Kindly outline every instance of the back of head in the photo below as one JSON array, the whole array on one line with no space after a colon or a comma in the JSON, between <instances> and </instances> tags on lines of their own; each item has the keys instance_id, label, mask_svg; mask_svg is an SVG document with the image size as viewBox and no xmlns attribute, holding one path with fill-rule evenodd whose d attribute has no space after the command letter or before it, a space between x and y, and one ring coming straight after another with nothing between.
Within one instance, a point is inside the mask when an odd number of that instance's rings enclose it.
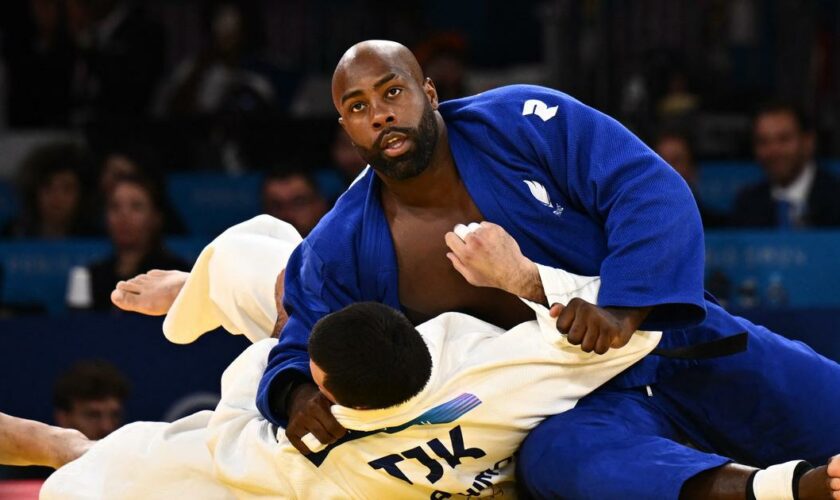
<instances>
[{"instance_id":1,"label":"back of head","mask_svg":"<svg viewBox=\"0 0 840 500\"><path fill-rule=\"evenodd\" d=\"M324 386L342 406L364 409L378 409L391 407L403 403L421 391L431 376L432 361L428 348L419 333L403 314L387 306L372 301L352 305L322 318L313 328L309 343L309 353L312 360L325 374Z\"/></svg>"}]
</instances>

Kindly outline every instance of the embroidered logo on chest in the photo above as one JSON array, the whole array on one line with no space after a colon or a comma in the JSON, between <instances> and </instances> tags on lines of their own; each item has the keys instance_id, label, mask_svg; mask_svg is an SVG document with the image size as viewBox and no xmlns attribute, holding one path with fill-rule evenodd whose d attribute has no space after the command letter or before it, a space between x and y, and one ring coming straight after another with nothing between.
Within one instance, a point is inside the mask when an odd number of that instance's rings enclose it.
<instances>
[{"instance_id":1,"label":"embroidered logo on chest","mask_svg":"<svg viewBox=\"0 0 840 500\"><path fill-rule=\"evenodd\" d=\"M545 187L538 182L531 180L524 180L523 182L527 185L531 193L540 203L549 208L553 209L554 214L559 217L563 213L564 209L560 204L553 204Z\"/></svg>"}]
</instances>

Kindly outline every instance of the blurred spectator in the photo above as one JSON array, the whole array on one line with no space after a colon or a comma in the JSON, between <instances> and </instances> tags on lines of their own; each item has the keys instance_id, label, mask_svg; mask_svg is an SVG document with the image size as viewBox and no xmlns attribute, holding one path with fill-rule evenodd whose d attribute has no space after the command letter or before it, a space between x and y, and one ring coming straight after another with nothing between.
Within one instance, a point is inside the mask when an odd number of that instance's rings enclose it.
<instances>
[{"instance_id":1,"label":"blurred spectator","mask_svg":"<svg viewBox=\"0 0 840 500\"><path fill-rule=\"evenodd\" d=\"M726 216L704 206L697 190L698 173L693 151L688 137L677 132L670 131L660 134L655 143L653 148L659 156L673 168L686 182L690 188L697 204L705 228L726 226Z\"/></svg>"},{"instance_id":2,"label":"blurred spectator","mask_svg":"<svg viewBox=\"0 0 840 500\"><path fill-rule=\"evenodd\" d=\"M163 73L166 44L163 27L145 16L138 6L127 0L67 0L68 23L79 52L75 68L72 87L75 100L74 123L84 123L92 119L115 118L133 118L144 115L149 109L150 101Z\"/></svg>"},{"instance_id":3,"label":"blurred spectator","mask_svg":"<svg viewBox=\"0 0 840 500\"><path fill-rule=\"evenodd\" d=\"M162 233L165 222L162 208L162 195L157 186L147 179L139 176L125 176L117 179L107 201L106 216L107 230L113 246L114 255L84 268L72 268L68 283L67 303L71 308L82 309L108 310L113 308L109 296L118 281L127 279L152 269L189 270L189 264L165 249L162 240Z\"/></svg>"},{"instance_id":4,"label":"blurred spectator","mask_svg":"<svg viewBox=\"0 0 840 500\"><path fill-rule=\"evenodd\" d=\"M755 116L753 128L753 137L756 160L766 172L767 180L745 188L738 194L733 215L734 222L740 226L790 228L795 227L831 226L840 225L840 180L818 167L815 161L815 135L803 114L794 106L783 103L774 103L763 107Z\"/></svg>"},{"instance_id":5,"label":"blurred spectator","mask_svg":"<svg viewBox=\"0 0 840 500\"><path fill-rule=\"evenodd\" d=\"M329 208L326 201L317 188L313 179L302 170L278 170L268 174L264 180L262 190L263 212L276 218L289 223L304 237L314 228Z\"/></svg>"},{"instance_id":6,"label":"blurred spectator","mask_svg":"<svg viewBox=\"0 0 840 500\"><path fill-rule=\"evenodd\" d=\"M418 60L422 67L425 75L433 80L440 102L461 97L467 95L465 83L465 66L466 44L463 36L453 33L446 33L432 36L417 46L414 51Z\"/></svg>"},{"instance_id":7,"label":"blurred spectator","mask_svg":"<svg viewBox=\"0 0 840 500\"><path fill-rule=\"evenodd\" d=\"M356 149L350 138L341 127L337 127L330 148L330 154L334 167L341 173L344 178L346 188L360 174L367 164Z\"/></svg>"},{"instance_id":8,"label":"blurred spectator","mask_svg":"<svg viewBox=\"0 0 840 500\"><path fill-rule=\"evenodd\" d=\"M70 100L70 85L74 56L73 46L66 28L66 18L62 2L58 0L30 0L26 2L11 2L5 7L10 11L3 14L11 17L2 26L3 35L2 54L6 64L8 116L8 124L12 127L26 127L61 126L67 123Z\"/></svg>"},{"instance_id":9,"label":"blurred spectator","mask_svg":"<svg viewBox=\"0 0 840 500\"><path fill-rule=\"evenodd\" d=\"M87 163L86 154L82 148L72 143L59 142L36 148L26 159L20 169L20 185L24 201L23 214L3 231L5 235L20 238L48 238L52 239L79 236L88 236L94 233L93 226L84 207L85 193L82 175Z\"/></svg>"},{"instance_id":10,"label":"blurred spectator","mask_svg":"<svg viewBox=\"0 0 840 500\"><path fill-rule=\"evenodd\" d=\"M671 126L680 125L687 126L692 116L696 113L699 108L700 101L698 96L692 92L690 88L688 75L680 69L673 69L668 76L666 93L659 101L657 105L659 117L660 121Z\"/></svg>"},{"instance_id":11,"label":"blurred spectator","mask_svg":"<svg viewBox=\"0 0 840 500\"><path fill-rule=\"evenodd\" d=\"M160 179L159 160L147 145L139 144L125 144L112 147L102 156L99 165L97 184L98 190L94 198L95 204L99 211L97 220L102 224L106 223L107 200L117 181L122 177L147 177L153 185L162 185L163 183ZM183 222L169 203L165 196L161 201L161 208L164 218L163 234L170 235L183 235L186 231Z\"/></svg>"},{"instance_id":12,"label":"blurred spectator","mask_svg":"<svg viewBox=\"0 0 840 500\"><path fill-rule=\"evenodd\" d=\"M214 3L210 10L209 29L211 45L194 59L180 64L164 88L159 106L165 114L179 115L205 114L220 111L255 111L264 110L274 105L277 97L271 76L276 76L274 69L257 59L255 54L260 39L255 11L247 10L242 2L222 1Z\"/></svg>"},{"instance_id":13,"label":"blurred spectator","mask_svg":"<svg viewBox=\"0 0 840 500\"><path fill-rule=\"evenodd\" d=\"M119 370L109 363L102 361L83 361L74 365L60 376L55 384L53 399L56 424L62 427L79 430L88 438L94 440L102 439L122 425L124 416L124 402L130 391L128 382Z\"/></svg>"}]
</instances>

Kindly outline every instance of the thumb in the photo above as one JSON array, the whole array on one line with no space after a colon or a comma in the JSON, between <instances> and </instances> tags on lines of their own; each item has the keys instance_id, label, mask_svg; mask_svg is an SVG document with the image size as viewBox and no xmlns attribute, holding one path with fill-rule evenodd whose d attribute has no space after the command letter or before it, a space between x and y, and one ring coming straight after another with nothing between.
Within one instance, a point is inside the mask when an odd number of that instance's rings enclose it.
<instances>
[{"instance_id":1,"label":"thumb","mask_svg":"<svg viewBox=\"0 0 840 500\"><path fill-rule=\"evenodd\" d=\"M558 303L556 303L550 306L549 313L550 317L555 318L559 317L559 316L565 308L564 306Z\"/></svg>"}]
</instances>

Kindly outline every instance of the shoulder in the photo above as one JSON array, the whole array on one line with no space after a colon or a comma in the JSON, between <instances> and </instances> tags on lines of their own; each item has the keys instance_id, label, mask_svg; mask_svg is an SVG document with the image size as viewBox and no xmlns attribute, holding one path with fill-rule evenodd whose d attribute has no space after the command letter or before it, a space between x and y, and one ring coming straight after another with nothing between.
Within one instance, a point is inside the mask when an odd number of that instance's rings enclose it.
<instances>
[{"instance_id":1,"label":"shoulder","mask_svg":"<svg viewBox=\"0 0 840 500\"><path fill-rule=\"evenodd\" d=\"M562 92L542 86L520 84L501 87L490 90L468 97L443 102L440 106L440 111L445 120L456 119L465 115L470 116L484 113L492 115L505 114L514 114L518 115L534 113L529 109L571 104L581 105L579 101Z\"/></svg>"}]
</instances>

